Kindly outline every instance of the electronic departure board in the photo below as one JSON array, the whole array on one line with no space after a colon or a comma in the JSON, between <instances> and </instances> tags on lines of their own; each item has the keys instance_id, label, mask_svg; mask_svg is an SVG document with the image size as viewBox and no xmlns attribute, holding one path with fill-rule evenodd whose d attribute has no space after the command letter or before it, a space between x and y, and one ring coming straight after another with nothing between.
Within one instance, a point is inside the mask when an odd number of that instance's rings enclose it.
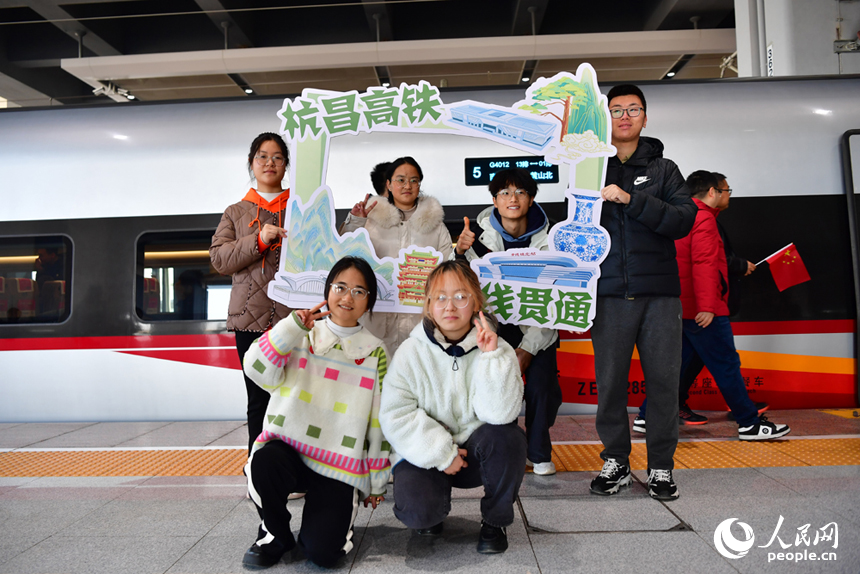
<instances>
[{"instance_id":1,"label":"electronic departure board","mask_svg":"<svg viewBox=\"0 0 860 574\"><path fill-rule=\"evenodd\" d=\"M558 166L545 161L543 156L524 156L522 157L478 158L465 158L465 185L470 186L487 186L497 171L512 168L521 168L527 170L538 184L543 183L559 183L559 173Z\"/></svg>"}]
</instances>

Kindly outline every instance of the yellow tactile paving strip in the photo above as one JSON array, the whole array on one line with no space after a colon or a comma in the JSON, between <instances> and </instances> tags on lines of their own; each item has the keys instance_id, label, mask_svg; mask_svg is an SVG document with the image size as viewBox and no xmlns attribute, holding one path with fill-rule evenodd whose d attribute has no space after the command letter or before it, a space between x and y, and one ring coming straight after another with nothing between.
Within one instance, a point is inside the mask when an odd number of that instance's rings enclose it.
<instances>
[{"instance_id":1,"label":"yellow tactile paving strip","mask_svg":"<svg viewBox=\"0 0 860 574\"><path fill-rule=\"evenodd\" d=\"M837 439L809 439L783 440L768 442L716 441L679 442L674 458L677 468L703 469L718 468L823 466L860 465L860 438L841 438ZM603 447L599 444L553 445L553 461L559 471L599 471L603 463L599 456ZM634 470L643 470L647 468L647 457L645 443L633 443L629 462Z\"/></svg>"},{"instance_id":2,"label":"yellow tactile paving strip","mask_svg":"<svg viewBox=\"0 0 860 574\"><path fill-rule=\"evenodd\" d=\"M0 453L0 476L39 477L47 476L58 477L139 476L231 476L240 475L247 458L247 451L243 449L189 450L103 451L33 451Z\"/></svg>"},{"instance_id":3,"label":"yellow tactile paving strip","mask_svg":"<svg viewBox=\"0 0 860 574\"><path fill-rule=\"evenodd\" d=\"M819 410L822 412L833 415L838 416L843 418L852 419L860 418L860 409L837 409L835 410Z\"/></svg>"},{"instance_id":4,"label":"yellow tactile paving strip","mask_svg":"<svg viewBox=\"0 0 860 574\"><path fill-rule=\"evenodd\" d=\"M88 450L16 451L0 453L0 477L88 477L111 476L241 476L246 457L245 449L173 449L169 450ZM715 441L679 442L675 457L676 468L706 469L711 468L774 467L860 465L860 438L836 438L832 439L801 439L766 442ZM563 444L553 446L553 461L559 471L599 471L603 463L599 456L603 446L597 444ZM643 470L647 467L645 443L633 443L630 458L632 469Z\"/></svg>"}]
</instances>

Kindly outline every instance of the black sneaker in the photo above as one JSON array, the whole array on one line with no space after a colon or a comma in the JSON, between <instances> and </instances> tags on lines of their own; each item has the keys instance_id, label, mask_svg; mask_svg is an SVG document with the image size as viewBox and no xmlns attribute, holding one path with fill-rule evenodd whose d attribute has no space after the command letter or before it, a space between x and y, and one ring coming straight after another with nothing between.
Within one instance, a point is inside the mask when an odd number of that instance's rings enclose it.
<instances>
[{"instance_id":1,"label":"black sneaker","mask_svg":"<svg viewBox=\"0 0 860 574\"><path fill-rule=\"evenodd\" d=\"M738 431L739 439L748 441L755 440L772 440L787 435L790 431L789 426L784 424L777 424L769 421L765 415L760 415L758 424L746 427L739 427Z\"/></svg>"},{"instance_id":2,"label":"black sneaker","mask_svg":"<svg viewBox=\"0 0 860 574\"><path fill-rule=\"evenodd\" d=\"M243 557L242 563L245 568L249 570L261 570L269 568L278 563L286 550L280 544L277 548L270 548L271 544L267 544L265 548L255 544L248 549Z\"/></svg>"},{"instance_id":3,"label":"black sneaker","mask_svg":"<svg viewBox=\"0 0 860 574\"><path fill-rule=\"evenodd\" d=\"M769 409L769 404L765 402L757 402L754 403L757 410L757 414L760 416ZM734 421L736 420L734 415L730 410L727 416L728 420Z\"/></svg>"},{"instance_id":4,"label":"black sneaker","mask_svg":"<svg viewBox=\"0 0 860 574\"><path fill-rule=\"evenodd\" d=\"M649 495L653 498L659 500L676 500L679 496L678 488L674 482L671 470L653 470L649 469L648 483L649 491Z\"/></svg>"},{"instance_id":5,"label":"black sneaker","mask_svg":"<svg viewBox=\"0 0 860 574\"><path fill-rule=\"evenodd\" d=\"M492 526L482 521L479 541L477 547L477 552L483 554L491 554L502 553L506 551L508 547L508 543L505 528L497 527Z\"/></svg>"},{"instance_id":6,"label":"black sneaker","mask_svg":"<svg viewBox=\"0 0 860 574\"><path fill-rule=\"evenodd\" d=\"M634 420L632 427L632 431L644 434L646 433L646 419L641 417L642 416L637 416Z\"/></svg>"},{"instance_id":7,"label":"black sneaker","mask_svg":"<svg viewBox=\"0 0 860 574\"><path fill-rule=\"evenodd\" d=\"M416 533L420 536L425 537L436 537L442 534L443 528L443 523L441 522L431 527L427 528L416 529Z\"/></svg>"},{"instance_id":8,"label":"black sneaker","mask_svg":"<svg viewBox=\"0 0 860 574\"><path fill-rule=\"evenodd\" d=\"M686 425L700 425L708 423L708 418L692 411L686 403L679 407L679 424Z\"/></svg>"},{"instance_id":9,"label":"black sneaker","mask_svg":"<svg viewBox=\"0 0 860 574\"><path fill-rule=\"evenodd\" d=\"M621 487L631 484L632 479L629 466L618 464L615 459L610 458L605 461L601 472L591 481L590 492L594 494L606 496L615 494L619 491Z\"/></svg>"}]
</instances>

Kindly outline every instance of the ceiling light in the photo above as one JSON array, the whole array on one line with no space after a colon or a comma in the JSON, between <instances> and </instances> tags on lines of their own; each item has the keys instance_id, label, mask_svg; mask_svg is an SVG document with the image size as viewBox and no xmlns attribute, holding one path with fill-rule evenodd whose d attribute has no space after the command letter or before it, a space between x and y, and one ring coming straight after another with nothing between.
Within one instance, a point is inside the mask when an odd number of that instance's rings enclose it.
<instances>
[{"instance_id":1,"label":"ceiling light","mask_svg":"<svg viewBox=\"0 0 860 574\"><path fill-rule=\"evenodd\" d=\"M252 94L253 92L254 91L250 88L247 88L243 91L247 94Z\"/></svg>"},{"instance_id":2,"label":"ceiling light","mask_svg":"<svg viewBox=\"0 0 860 574\"><path fill-rule=\"evenodd\" d=\"M383 82L382 85L382 87L387 88L391 85L390 84L389 82Z\"/></svg>"},{"instance_id":3,"label":"ceiling light","mask_svg":"<svg viewBox=\"0 0 860 574\"><path fill-rule=\"evenodd\" d=\"M121 140L125 140L129 139L129 136L126 135L116 134L112 137L115 139Z\"/></svg>"},{"instance_id":4,"label":"ceiling light","mask_svg":"<svg viewBox=\"0 0 860 574\"><path fill-rule=\"evenodd\" d=\"M135 96L131 94L127 94L126 96L128 100L134 100L135 98Z\"/></svg>"},{"instance_id":5,"label":"ceiling light","mask_svg":"<svg viewBox=\"0 0 860 574\"><path fill-rule=\"evenodd\" d=\"M529 77L523 77L522 80L523 82L527 82L531 80L530 79Z\"/></svg>"},{"instance_id":6,"label":"ceiling light","mask_svg":"<svg viewBox=\"0 0 860 574\"><path fill-rule=\"evenodd\" d=\"M666 74L667 77L674 77L676 73L673 71L671 71Z\"/></svg>"},{"instance_id":7,"label":"ceiling light","mask_svg":"<svg viewBox=\"0 0 860 574\"><path fill-rule=\"evenodd\" d=\"M819 109L815 109L812 111L816 114L824 116L829 116L833 114L832 110Z\"/></svg>"}]
</instances>

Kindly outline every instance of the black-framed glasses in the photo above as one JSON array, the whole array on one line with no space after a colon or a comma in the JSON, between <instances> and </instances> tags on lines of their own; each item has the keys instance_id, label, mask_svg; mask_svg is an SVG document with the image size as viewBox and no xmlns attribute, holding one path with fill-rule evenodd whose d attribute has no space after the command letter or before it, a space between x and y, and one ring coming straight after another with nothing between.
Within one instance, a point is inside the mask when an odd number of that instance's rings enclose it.
<instances>
[{"instance_id":1,"label":"black-framed glasses","mask_svg":"<svg viewBox=\"0 0 860 574\"><path fill-rule=\"evenodd\" d=\"M447 305L449 301L453 302L454 306L461 309L466 307L470 304L471 295L470 293L458 292L451 296L440 294L433 298L434 306L438 309L444 309Z\"/></svg>"},{"instance_id":2,"label":"black-framed glasses","mask_svg":"<svg viewBox=\"0 0 860 574\"><path fill-rule=\"evenodd\" d=\"M730 197L733 191L732 188L720 189L722 188L716 188L716 190L722 193L725 192L726 192Z\"/></svg>"},{"instance_id":3,"label":"black-framed glasses","mask_svg":"<svg viewBox=\"0 0 860 574\"><path fill-rule=\"evenodd\" d=\"M522 189L516 189L513 193L507 189L503 189L496 193L496 197L500 197L504 199L508 199L514 195L518 200L527 196L528 196L528 192Z\"/></svg>"},{"instance_id":4,"label":"black-framed glasses","mask_svg":"<svg viewBox=\"0 0 860 574\"><path fill-rule=\"evenodd\" d=\"M631 108L620 108L610 109L610 113L611 117L615 119L619 119L623 117L625 111L629 117L633 118L639 116L644 109L640 107L633 107Z\"/></svg>"},{"instance_id":5,"label":"black-framed glasses","mask_svg":"<svg viewBox=\"0 0 860 574\"><path fill-rule=\"evenodd\" d=\"M332 283L330 289L333 294L340 295L345 295L348 290L354 299L359 300L365 300L369 292L367 290L361 287L357 287L349 288L345 283Z\"/></svg>"},{"instance_id":6,"label":"black-framed glasses","mask_svg":"<svg viewBox=\"0 0 860 574\"><path fill-rule=\"evenodd\" d=\"M254 156L255 162L259 165L264 166L271 160L275 166L279 167L283 167L286 162L286 158L280 155L268 156L263 154Z\"/></svg>"}]
</instances>

